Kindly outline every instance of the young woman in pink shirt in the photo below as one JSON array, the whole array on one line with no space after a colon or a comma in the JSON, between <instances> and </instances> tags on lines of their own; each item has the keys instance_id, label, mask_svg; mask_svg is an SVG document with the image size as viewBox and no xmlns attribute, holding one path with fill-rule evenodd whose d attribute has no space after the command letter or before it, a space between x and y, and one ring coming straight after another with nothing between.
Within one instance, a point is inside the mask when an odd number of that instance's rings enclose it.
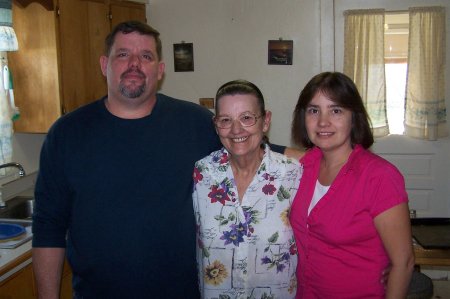
<instances>
[{"instance_id":1,"label":"young woman in pink shirt","mask_svg":"<svg viewBox=\"0 0 450 299\"><path fill-rule=\"evenodd\" d=\"M368 150L374 141L368 115L355 85L350 78L341 73L333 72L326 72L313 77L301 92L294 114L292 129L293 138L296 143L303 146L307 151L300 161L303 166L303 176L289 216L298 247L299 261L297 269L298 289L296 298L347 298L405 298L413 269L414 262L408 204L408 200L403 177L394 165ZM391 268L386 287L380 281L380 275L391 264Z\"/></svg>"}]
</instances>

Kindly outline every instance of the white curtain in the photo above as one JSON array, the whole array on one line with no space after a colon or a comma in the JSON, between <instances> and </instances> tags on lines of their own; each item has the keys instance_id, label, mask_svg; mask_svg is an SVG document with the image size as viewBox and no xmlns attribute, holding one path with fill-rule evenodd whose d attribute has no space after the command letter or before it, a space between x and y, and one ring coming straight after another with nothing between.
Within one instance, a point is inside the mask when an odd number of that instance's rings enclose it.
<instances>
[{"instance_id":1,"label":"white curtain","mask_svg":"<svg viewBox=\"0 0 450 299\"><path fill-rule=\"evenodd\" d=\"M384 56L384 19L385 11L382 9L371 9L367 10L349 10L344 12L345 20L344 42L345 46L344 53L344 73L352 79L353 79L361 95L364 102L372 123L373 131L375 137L381 137L387 135L389 132L386 109L386 96Z\"/></svg>"},{"instance_id":2,"label":"white curtain","mask_svg":"<svg viewBox=\"0 0 450 299\"><path fill-rule=\"evenodd\" d=\"M444 7L422 7L420 8L410 8L409 12L410 16L408 67L406 90L405 134L411 137L429 140L434 140L448 135L446 124L445 89L445 13Z\"/></svg>"}]
</instances>

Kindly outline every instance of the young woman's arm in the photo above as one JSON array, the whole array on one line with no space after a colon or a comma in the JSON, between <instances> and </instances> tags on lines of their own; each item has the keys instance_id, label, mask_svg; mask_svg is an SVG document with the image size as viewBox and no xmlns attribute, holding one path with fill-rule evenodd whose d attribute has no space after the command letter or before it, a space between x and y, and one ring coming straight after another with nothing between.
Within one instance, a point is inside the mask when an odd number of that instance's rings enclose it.
<instances>
[{"instance_id":1,"label":"young woman's arm","mask_svg":"<svg viewBox=\"0 0 450 299\"><path fill-rule=\"evenodd\" d=\"M387 282L386 299L391 299L406 298L411 277L414 266L414 256L412 244L411 227L410 222L408 204L402 203L393 207L378 215L374 220L376 228L382 240L391 262L392 267L390 270L389 277Z\"/></svg>"}]
</instances>

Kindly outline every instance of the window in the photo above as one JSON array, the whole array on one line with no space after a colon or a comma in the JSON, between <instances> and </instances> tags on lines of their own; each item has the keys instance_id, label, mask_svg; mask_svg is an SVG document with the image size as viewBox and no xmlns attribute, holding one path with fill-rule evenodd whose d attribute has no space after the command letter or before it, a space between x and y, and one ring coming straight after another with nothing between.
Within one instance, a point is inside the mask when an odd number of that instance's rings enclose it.
<instances>
[{"instance_id":1,"label":"window","mask_svg":"<svg viewBox=\"0 0 450 299\"><path fill-rule=\"evenodd\" d=\"M372 122L372 126L375 137L381 137L390 134L404 134L411 137L428 140L434 140L448 136L446 121L445 92L445 7L412 7L401 13L391 13L381 9L348 10L344 12L345 19L344 40L344 73L353 79L359 90Z\"/></svg>"},{"instance_id":2,"label":"window","mask_svg":"<svg viewBox=\"0 0 450 299\"><path fill-rule=\"evenodd\" d=\"M388 125L390 134L404 134L404 118L406 79L407 71L408 40L409 34L409 13L400 13L390 14L386 13L385 18L384 32L385 44L385 65L386 87L386 104Z\"/></svg>"}]
</instances>

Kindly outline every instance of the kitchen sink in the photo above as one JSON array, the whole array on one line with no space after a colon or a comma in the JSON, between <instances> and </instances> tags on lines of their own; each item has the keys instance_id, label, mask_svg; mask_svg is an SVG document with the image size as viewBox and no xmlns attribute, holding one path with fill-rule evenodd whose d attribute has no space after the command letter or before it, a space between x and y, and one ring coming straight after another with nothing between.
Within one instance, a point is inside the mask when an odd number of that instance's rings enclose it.
<instances>
[{"instance_id":1,"label":"kitchen sink","mask_svg":"<svg viewBox=\"0 0 450 299\"><path fill-rule=\"evenodd\" d=\"M24 233L16 237L10 239L6 239L0 240L0 249L12 249L16 248L32 239L32 220L30 219L16 219L0 218L0 223L8 223L13 224L20 225L24 227L25 231Z\"/></svg>"},{"instance_id":2,"label":"kitchen sink","mask_svg":"<svg viewBox=\"0 0 450 299\"><path fill-rule=\"evenodd\" d=\"M31 222L32 213L33 213L34 198L31 196L18 196L6 201L6 207L0 208L0 219L11 219L28 220Z\"/></svg>"},{"instance_id":3,"label":"kitchen sink","mask_svg":"<svg viewBox=\"0 0 450 299\"><path fill-rule=\"evenodd\" d=\"M0 223L8 223L20 225L26 229L24 233L17 237L11 238L12 239L1 240L0 245L0 249L12 249L17 247L31 240L32 236L32 218L34 199L32 196L18 196L6 201L6 207L0 208Z\"/></svg>"}]
</instances>

